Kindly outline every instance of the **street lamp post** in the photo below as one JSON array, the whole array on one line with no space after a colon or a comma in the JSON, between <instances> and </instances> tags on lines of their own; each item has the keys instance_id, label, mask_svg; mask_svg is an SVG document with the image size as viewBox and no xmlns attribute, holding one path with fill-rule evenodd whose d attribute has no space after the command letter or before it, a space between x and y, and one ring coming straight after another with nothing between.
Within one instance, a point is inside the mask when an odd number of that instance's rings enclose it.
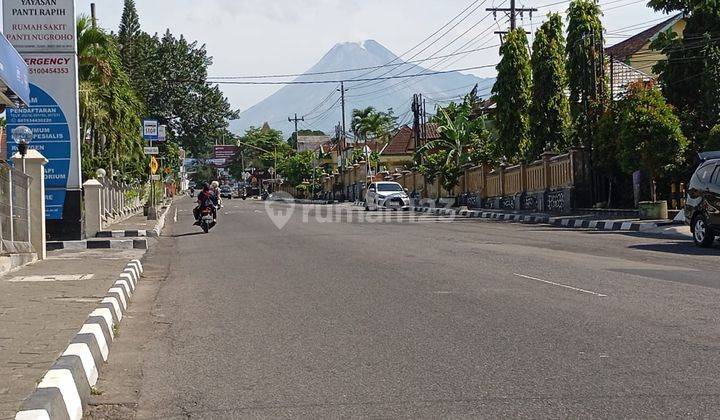
<instances>
[{"instance_id":1,"label":"street lamp post","mask_svg":"<svg viewBox=\"0 0 720 420\"><path fill-rule=\"evenodd\" d=\"M28 127L24 126L19 126L12 130L12 137L14 141L18 144L18 150L21 156L22 171L25 175L25 157L27 153L29 144L33 138L33 133Z\"/></svg>"}]
</instances>

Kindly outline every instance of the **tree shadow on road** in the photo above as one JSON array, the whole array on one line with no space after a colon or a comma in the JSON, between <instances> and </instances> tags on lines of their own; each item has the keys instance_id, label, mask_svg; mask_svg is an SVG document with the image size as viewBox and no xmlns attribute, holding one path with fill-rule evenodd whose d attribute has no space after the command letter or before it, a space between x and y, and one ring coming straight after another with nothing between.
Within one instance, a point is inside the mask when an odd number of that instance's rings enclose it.
<instances>
[{"instance_id":1,"label":"tree shadow on road","mask_svg":"<svg viewBox=\"0 0 720 420\"><path fill-rule=\"evenodd\" d=\"M720 249L717 245L712 248L703 248L696 246L693 242L683 241L681 242L671 242L651 244L641 244L628 246L628 248L640 250L678 254L704 256L713 256L720 257Z\"/></svg>"},{"instance_id":2,"label":"tree shadow on road","mask_svg":"<svg viewBox=\"0 0 720 420\"><path fill-rule=\"evenodd\" d=\"M172 235L173 238L177 238L184 237L200 235L205 235L205 233L203 232L191 232L187 233Z\"/></svg>"}]
</instances>

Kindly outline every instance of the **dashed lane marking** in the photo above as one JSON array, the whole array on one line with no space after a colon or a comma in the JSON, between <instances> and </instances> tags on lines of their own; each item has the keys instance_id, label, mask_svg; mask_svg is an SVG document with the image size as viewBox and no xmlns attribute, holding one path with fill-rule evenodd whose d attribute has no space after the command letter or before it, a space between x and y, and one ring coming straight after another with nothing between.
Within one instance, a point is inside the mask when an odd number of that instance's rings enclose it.
<instances>
[{"instance_id":1,"label":"dashed lane marking","mask_svg":"<svg viewBox=\"0 0 720 420\"><path fill-rule=\"evenodd\" d=\"M563 284L541 279L534 277L521 274L513 273L513 275L519 277L544 283L551 285L560 287L572 290L579 292L593 295L599 297L607 297L607 295L588 290L575 287Z\"/></svg>"}]
</instances>

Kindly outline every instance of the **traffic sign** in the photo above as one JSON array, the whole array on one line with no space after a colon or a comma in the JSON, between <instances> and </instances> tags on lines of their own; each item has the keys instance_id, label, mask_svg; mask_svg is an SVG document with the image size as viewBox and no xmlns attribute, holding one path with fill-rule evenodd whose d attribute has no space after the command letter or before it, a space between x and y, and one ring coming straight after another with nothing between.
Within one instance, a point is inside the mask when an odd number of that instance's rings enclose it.
<instances>
[{"instance_id":1,"label":"traffic sign","mask_svg":"<svg viewBox=\"0 0 720 420\"><path fill-rule=\"evenodd\" d=\"M149 141L158 141L158 136L159 128L157 120L147 119L143 119L143 127L142 131L144 140Z\"/></svg>"},{"instance_id":2,"label":"traffic sign","mask_svg":"<svg viewBox=\"0 0 720 420\"><path fill-rule=\"evenodd\" d=\"M163 142L166 141L167 137L167 130L165 125L160 125L158 128L158 137L157 141L159 142Z\"/></svg>"},{"instance_id":3,"label":"traffic sign","mask_svg":"<svg viewBox=\"0 0 720 420\"><path fill-rule=\"evenodd\" d=\"M157 147L144 147L144 154L147 155L158 155L159 153L159 148Z\"/></svg>"},{"instance_id":4,"label":"traffic sign","mask_svg":"<svg viewBox=\"0 0 720 420\"><path fill-rule=\"evenodd\" d=\"M152 175L150 176L150 180L155 181L159 181L161 180L161 176L158 174L156 175Z\"/></svg>"},{"instance_id":5,"label":"traffic sign","mask_svg":"<svg viewBox=\"0 0 720 420\"><path fill-rule=\"evenodd\" d=\"M152 175L156 174L159 168L159 164L155 156L151 156L151 159L149 167L150 167L151 173Z\"/></svg>"}]
</instances>

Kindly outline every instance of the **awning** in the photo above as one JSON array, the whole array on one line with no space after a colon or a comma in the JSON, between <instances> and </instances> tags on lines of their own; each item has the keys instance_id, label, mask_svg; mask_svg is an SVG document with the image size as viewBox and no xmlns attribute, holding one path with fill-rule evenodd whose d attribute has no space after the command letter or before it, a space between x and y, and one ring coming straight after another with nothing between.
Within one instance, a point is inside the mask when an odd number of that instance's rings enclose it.
<instances>
[{"instance_id":1,"label":"awning","mask_svg":"<svg viewBox=\"0 0 720 420\"><path fill-rule=\"evenodd\" d=\"M29 73L27 64L21 56L10 43L4 35L0 33L0 105L13 106L28 106L30 101Z\"/></svg>"}]
</instances>

